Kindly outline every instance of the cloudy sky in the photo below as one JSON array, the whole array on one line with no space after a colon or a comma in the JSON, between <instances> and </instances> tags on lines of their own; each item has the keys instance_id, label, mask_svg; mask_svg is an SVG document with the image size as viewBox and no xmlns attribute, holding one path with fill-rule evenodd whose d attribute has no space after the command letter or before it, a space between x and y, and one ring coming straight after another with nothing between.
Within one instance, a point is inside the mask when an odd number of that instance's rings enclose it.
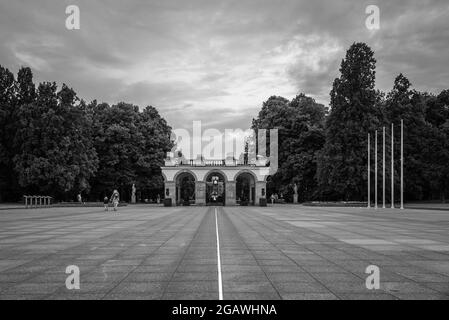
<instances>
[{"instance_id":1,"label":"cloudy sky","mask_svg":"<svg viewBox=\"0 0 449 320\"><path fill-rule=\"evenodd\" d=\"M182 0L120 1L0 0L0 64L16 73L21 66L29 66L33 69L36 81L55 81L59 84L66 83L77 91L79 96L88 101L95 99L111 103L122 101L134 103L142 107L148 105L155 105L173 128L190 127L192 120L202 120L204 127L247 129L264 101L271 95L281 95L289 99L302 91L327 106L333 79L337 76L340 62L351 43L361 41L368 43L375 52L377 61L377 87L382 90L389 90L396 75L402 71L417 89L438 92L449 87L449 0L370 1L350 0L307 1L297 0ZM365 7L376 4L380 9L380 30L373 31L365 28ZM65 25L67 5L78 5L81 16L81 30L66 30Z\"/></svg>"}]
</instances>

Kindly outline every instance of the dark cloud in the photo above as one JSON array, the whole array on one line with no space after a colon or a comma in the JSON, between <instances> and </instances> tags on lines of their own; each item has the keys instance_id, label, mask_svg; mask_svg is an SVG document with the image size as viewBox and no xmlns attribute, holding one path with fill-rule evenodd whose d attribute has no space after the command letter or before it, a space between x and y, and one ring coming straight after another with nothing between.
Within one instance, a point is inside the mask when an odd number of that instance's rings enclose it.
<instances>
[{"instance_id":1,"label":"dark cloud","mask_svg":"<svg viewBox=\"0 0 449 320\"><path fill-rule=\"evenodd\" d=\"M323 0L247 0L213 1L209 0L127 1L112 0L105 2L82 0L70 0L12 1L0 0L0 64L16 72L22 64L32 67L37 81L55 81L68 84L87 100L95 99L112 103L126 101L142 106L151 105L156 106L173 127L190 127L193 120L202 120L205 127L230 128L248 128L263 102L271 95L282 95L289 98L302 91L327 105L333 79L338 76L339 65L347 48L355 41L367 42L375 52L377 60L377 88L389 91L396 75L401 72L407 75L417 89L437 92L447 88L449 57L446 53L449 45L449 7L447 0L358 1L354 0L327 1ZM77 4L81 11L81 29L76 31L65 30L65 6ZM365 7L372 4L380 6L381 28L375 32L365 28Z\"/></svg>"}]
</instances>

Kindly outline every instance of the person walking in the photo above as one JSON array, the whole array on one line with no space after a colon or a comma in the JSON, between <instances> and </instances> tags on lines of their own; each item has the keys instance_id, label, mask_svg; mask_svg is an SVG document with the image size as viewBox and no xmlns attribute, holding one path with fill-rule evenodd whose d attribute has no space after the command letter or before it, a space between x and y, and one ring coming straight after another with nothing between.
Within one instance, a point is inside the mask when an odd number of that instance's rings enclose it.
<instances>
[{"instance_id":1,"label":"person walking","mask_svg":"<svg viewBox=\"0 0 449 320\"><path fill-rule=\"evenodd\" d=\"M107 196L105 196L104 199L104 207L105 211L110 211L108 210L109 206L109 200Z\"/></svg>"},{"instance_id":2,"label":"person walking","mask_svg":"<svg viewBox=\"0 0 449 320\"><path fill-rule=\"evenodd\" d=\"M117 211L117 209L119 202L119 192L116 190L114 190L112 195L111 196L111 201L113 205L114 209L114 211Z\"/></svg>"}]
</instances>

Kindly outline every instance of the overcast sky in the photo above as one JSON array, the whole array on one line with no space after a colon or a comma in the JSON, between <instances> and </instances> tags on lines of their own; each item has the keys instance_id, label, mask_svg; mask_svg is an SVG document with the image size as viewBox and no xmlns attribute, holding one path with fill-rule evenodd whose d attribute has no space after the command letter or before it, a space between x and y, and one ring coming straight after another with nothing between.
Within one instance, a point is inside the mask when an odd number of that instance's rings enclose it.
<instances>
[{"instance_id":1,"label":"overcast sky","mask_svg":"<svg viewBox=\"0 0 449 320\"><path fill-rule=\"evenodd\" d=\"M65 82L87 101L94 99L110 103L125 101L141 106L154 105L173 128L190 127L192 120L201 120L206 127L225 128L248 128L265 100L272 95L281 95L289 99L302 91L327 106L333 79L338 75L339 65L348 47L354 42L364 41L374 49L377 62L377 88L389 91L396 75L401 72L408 77L416 89L437 92L449 88L449 0L384 1L336 0L320 1L241 0L233 1L194 0L120 1L0 0L0 64L16 73L21 66L32 67L36 81L55 81L60 85ZM371 3L380 7L380 30L370 31L365 26L365 7ZM80 6L81 30L67 30L65 8L72 4Z\"/></svg>"}]
</instances>

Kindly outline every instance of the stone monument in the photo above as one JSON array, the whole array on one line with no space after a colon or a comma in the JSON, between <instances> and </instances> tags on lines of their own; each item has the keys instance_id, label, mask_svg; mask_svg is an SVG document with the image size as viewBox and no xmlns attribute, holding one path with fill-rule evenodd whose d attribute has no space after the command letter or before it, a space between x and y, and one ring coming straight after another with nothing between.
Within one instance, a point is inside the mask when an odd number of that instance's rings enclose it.
<instances>
[{"instance_id":1,"label":"stone monument","mask_svg":"<svg viewBox=\"0 0 449 320\"><path fill-rule=\"evenodd\" d=\"M134 183L132 186L132 188L131 203L134 204L136 203L136 188Z\"/></svg>"},{"instance_id":2,"label":"stone monument","mask_svg":"<svg viewBox=\"0 0 449 320\"><path fill-rule=\"evenodd\" d=\"M298 188L296 183L295 182L293 189L294 189L293 202L293 203L297 204L298 202Z\"/></svg>"}]
</instances>

